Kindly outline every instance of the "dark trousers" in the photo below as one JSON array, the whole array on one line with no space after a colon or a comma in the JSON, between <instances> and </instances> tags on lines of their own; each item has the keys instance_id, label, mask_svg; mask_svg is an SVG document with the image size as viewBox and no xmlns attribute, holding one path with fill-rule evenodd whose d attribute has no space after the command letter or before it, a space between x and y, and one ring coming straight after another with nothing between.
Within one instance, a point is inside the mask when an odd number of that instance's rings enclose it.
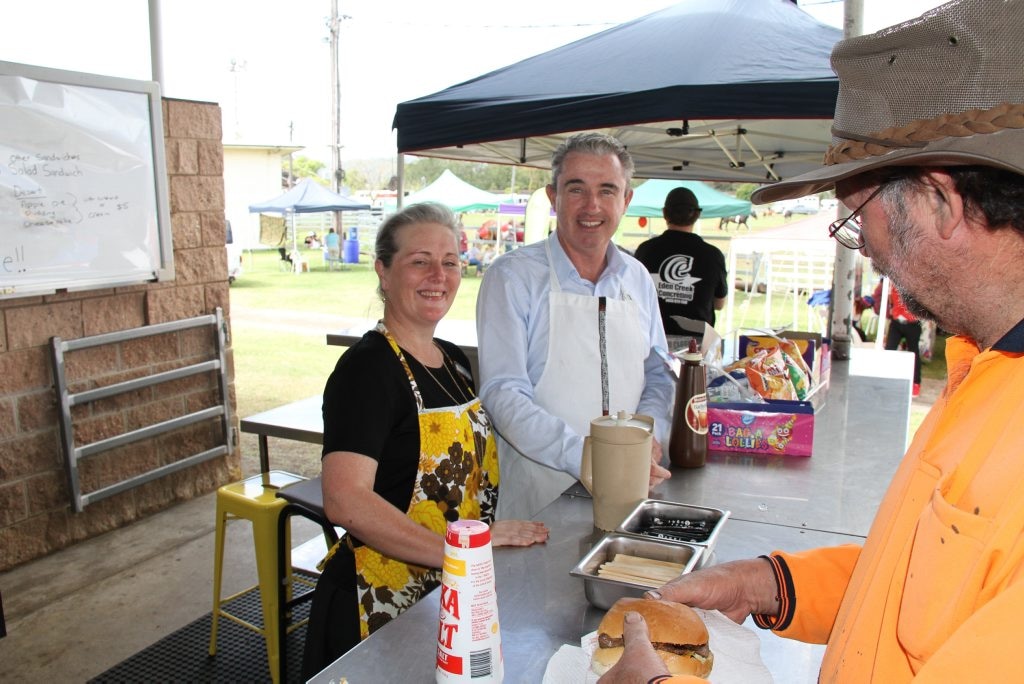
<instances>
[{"instance_id":1,"label":"dark trousers","mask_svg":"<svg viewBox=\"0 0 1024 684\"><path fill-rule=\"evenodd\" d=\"M914 384L920 385L921 380L921 362L919 350L919 344L922 332L922 327L920 321L910 322L903 322L890 318L887 331L885 349L890 350L898 350L901 340L906 340L906 349L914 354Z\"/></svg>"}]
</instances>

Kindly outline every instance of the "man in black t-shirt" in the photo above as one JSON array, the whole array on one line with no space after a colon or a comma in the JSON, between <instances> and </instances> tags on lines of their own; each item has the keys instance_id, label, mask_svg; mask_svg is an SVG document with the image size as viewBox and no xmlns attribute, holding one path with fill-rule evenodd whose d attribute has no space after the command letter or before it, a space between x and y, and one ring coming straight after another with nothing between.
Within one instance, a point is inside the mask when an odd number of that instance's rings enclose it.
<instances>
[{"instance_id":1,"label":"man in black t-shirt","mask_svg":"<svg viewBox=\"0 0 1024 684\"><path fill-rule=\"evenodd\" d=\"M692 191L684 187L677 187L668 193L662 210L668 229L661 235L646 241L637 248L634 256L645 265L652 276L657 292L664 329L671 345L682 337L702 338L705 322L713 326L715 322L715 310L723 308L728 291L724 254L692 231L701 211L697 198Z\"/></svg>"}]
</instances>

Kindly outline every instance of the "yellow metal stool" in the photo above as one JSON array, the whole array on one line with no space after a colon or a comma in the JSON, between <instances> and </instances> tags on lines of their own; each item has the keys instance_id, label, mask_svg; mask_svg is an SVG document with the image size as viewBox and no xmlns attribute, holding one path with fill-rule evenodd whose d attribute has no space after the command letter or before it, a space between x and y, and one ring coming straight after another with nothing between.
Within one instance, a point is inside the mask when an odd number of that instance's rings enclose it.
<instances>
[{"instance_id":1,"label":"yellow metal stool","mask_svg":"<svg viewBox=\"0 0 1024 684\"><path fill-rule=\"evenodd\" d=\"M211 656L216 654L216 643L219 618L224 617L265 637L270 674L274 684L279 682L280 645L278 632L279 618L278 589L278 518L287 501L276 496L276 492L283 487L302 481L303 477L282 471L273 470L218 488L216 500L216 527L215 542L214 595L209 652ZM221 599L221 587L226 523L229 518L248 519L252 525L263 621L262 628L225 611L221 606L245 593L252 588ZM290 561L285 566L290 586ZM284 542L287 548L290 542L286 535Z\"/></svg>"}]
</instances>

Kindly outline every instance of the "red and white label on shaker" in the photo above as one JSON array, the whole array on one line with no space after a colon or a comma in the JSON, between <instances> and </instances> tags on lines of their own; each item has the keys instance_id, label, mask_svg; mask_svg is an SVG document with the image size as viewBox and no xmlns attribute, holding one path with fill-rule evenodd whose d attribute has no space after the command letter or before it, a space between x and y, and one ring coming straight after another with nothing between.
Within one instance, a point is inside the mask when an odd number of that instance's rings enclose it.
<instances>
[{"instance_id":1,"label":"red and white label on shaker","mask_svg":"<svg viewBox=\"0 0 1024 684\"><path fill-rule=\"evenodd\" d=\"M489 527L481 521L465 520L450 523L447 528L442 576L436 668L436 682L502 682L503 666L493 563Z\"/></svg>"},{"instance_id":2,"label":"red and white label on shaker","mask_svg":"<svg viewBox=\"0 0 1024 684\"><path fill-rule=\"evenodd\" d=\"M693 396L687 403L685 413L685 418L687 426L696 434L707 434L708 430L707 405L706 393L701 393Z\"/></svg>"}]
</instances>

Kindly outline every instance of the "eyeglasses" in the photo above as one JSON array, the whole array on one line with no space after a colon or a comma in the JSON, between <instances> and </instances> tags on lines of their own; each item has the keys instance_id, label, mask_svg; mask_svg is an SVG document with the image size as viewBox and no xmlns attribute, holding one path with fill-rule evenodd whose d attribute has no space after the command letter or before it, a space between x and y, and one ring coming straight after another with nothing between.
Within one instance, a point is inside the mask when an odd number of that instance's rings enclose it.
<instances>
[{"instance_id":1,"label":"eyeglasses","mask_svg":"<svg viewBox=\"0 0 1024 684\"><path fill-rule=\"evenodd\" d=\"M855 250L863 248L865 244L861 230L862 222L861 213L868 203L881 192L885 186L884 182L876 188L859 207L846 217L832 222L829 227L829 235L834 238L844 247Z\"/></svg>"}]
</instances>

